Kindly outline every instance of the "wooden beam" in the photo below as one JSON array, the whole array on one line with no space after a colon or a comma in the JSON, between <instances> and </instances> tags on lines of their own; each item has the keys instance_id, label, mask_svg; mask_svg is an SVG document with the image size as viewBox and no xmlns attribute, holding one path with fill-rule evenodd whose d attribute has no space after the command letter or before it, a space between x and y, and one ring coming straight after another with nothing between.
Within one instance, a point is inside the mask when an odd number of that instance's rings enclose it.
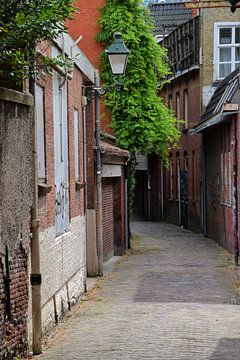
<instances>
[{"instance_id":1,"label":"wooden beam","mask_svg":"<svg viewBox=\"0 0 240 360\"><path fill-rule=\"evenodd\" d=\"M223 111L238 111L239 105L240 104L234 103L224 103L223 106Z\"/></svg>"},{"instance_id":2,"label":"wooden beam","mask_svg":"<svg viewBox=\"0 0 240 360\"><path fill-rule=\"evenodd\" d=\"M210 8L222 8L231 7L231 5L229 1L200 1L198 2L186 2L184 3L184 7L187 9L193 9ZM238 3L233 7L237 8L240 8L240 3Z\"/></svg>"}]
</instances>

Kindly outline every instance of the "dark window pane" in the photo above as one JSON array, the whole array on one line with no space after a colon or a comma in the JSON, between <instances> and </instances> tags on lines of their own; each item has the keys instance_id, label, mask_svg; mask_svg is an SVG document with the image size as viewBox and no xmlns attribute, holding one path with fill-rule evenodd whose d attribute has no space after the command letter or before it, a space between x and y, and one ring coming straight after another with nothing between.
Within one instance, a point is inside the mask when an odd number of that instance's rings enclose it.
<instances>
[{"instance_id":1,"label":"dark window pane","mask_svg":"<svg viewBox=\"0 0 240 360\"><path fill-rule=\"evenodd\" d=\"M222 44L230 44L232 41L232 28L220 28L219 35L219 43Z\"/></svg>"},{"instance_id":2,"label":"dark window pane","mask_svg":"<svg viewBox=\"0 0 240 360\"><path fill-rule=\"evenodd\" d=\"M240 41L240 27L236 27L235 30L235 43L238 43L239 45Z\"/></svg>"}]
</instances>

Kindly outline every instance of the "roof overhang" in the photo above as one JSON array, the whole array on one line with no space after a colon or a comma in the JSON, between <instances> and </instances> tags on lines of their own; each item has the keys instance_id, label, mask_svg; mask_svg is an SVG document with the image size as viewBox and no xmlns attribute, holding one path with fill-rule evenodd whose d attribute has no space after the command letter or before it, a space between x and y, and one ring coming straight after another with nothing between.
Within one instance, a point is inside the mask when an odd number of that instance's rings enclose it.
<instances>
[{"instance_id":1,"label":"roof overhang","mask_svg":"<svg viewBox=\"0 0 240 360\"><path fill-rule=\"evenodd\" d=\"M192 129L191 133L194 134L200 133L206 131L210 128L214 126L216 126L226 121L227 121L231 120L232 116L234 116L238 114L238 113L237 109L236 111L230 111L217 114L203 122L197 125Z\"/></svg>"}]
</instances>

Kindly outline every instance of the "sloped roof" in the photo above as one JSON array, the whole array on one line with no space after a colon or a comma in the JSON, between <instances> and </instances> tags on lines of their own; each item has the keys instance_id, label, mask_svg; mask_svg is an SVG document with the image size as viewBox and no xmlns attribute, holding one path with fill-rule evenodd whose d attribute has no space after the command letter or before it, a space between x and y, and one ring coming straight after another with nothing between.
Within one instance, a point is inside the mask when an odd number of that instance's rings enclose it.
<instances>
[{"instance_id":1,"label":"sloped roof","mask_svg":"<svg viewBox=\"0 0 240 360\"><path fill-rule=\"evenodd\" d=\"M130 158L130 154L129 151L122 149L106 142L102 141L100 141L100 151L103 153L108 153L106 154L113 155L123 157Z\"/></svg>"},{"instance_id":2,"label":"sloped roof","mask_svg":"<svg viewBox=\"0 0 240 360\"><path fill-rule=\"evenodd\" d=\"M155 26L154 35L159 35L168 34L180 25L188 21L192 18L192 11L184 8L184 3L176 2L171 3L157 3L149 4L149 8L151 12L154 19Z\"/></svg>"},{"instance_id":3,"label":"sloped roof","mask_svg":"<svg viewBox=\"0 0 240 360\"><path fill-rule=\"evenodd\" d=\"M239 99L233 99L235 95L240 88L240 67L238 67L224 79L220 82L212 97L207 106L202 116L199 124L194 128L194 132L200 132L214 125L215 125L224 120L224 115L232 114L238 111L223 113L223 104L227 103L231 103L232 100L239 101Z\"/></svg>"},{"instance_id":4,"label":"sloped roof","mask_svg":"<svg viewBox=\"0 0 240 360\"><path fill-rule=\"evenodd\" d=\"M224 79L221 81L214 93L203 114L201 118L201 122L205 121L206 120L220 112L222 108L222 105L226 102L230 102L237 89L239 86L240 71L240 67L238 67Z\"/></svg>"}]
</instances>

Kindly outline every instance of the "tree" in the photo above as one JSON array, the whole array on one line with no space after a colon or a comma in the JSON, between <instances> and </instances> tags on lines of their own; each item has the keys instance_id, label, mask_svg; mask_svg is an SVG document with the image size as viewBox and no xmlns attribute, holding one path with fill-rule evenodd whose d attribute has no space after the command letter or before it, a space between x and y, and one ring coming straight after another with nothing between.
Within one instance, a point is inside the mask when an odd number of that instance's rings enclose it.
<instances>
[{"instance_id":1,"label":"tree","mask_svg":"<svg viewBox=\"0 0 240 360\"><path fill-rule=\"evenodd\" d=\"M101 10L101 14L99 22L100 26L100 31L97 38L99 42L107 46L112 42L114 32L121 31L125 43L131 52L125 77L122 79L124 90L120 93L115 92L108 95L106 103L111 110L112 117L111 126L116 136L117 144L122 147L129 150L134 154L138 151L145 154L154 153L159 154L162 159L166 159L168 155L168 150L169 144L174 144L178 139L179 133L176 127L176 121L171 111L165 105L163 101L158 95L158 91L169 73L166 50L160 47L156 42L153 36L153 22L149 10L144 7L141 0L106 0L106 4ZM104 54L101 55L101 67L102 65L101 77L106 84L112 84L112 77Z\"/></svg>"},{"instance_id":2,"label":"tree","mask_svg":"<svg viewBox=\"0 0 240 360\"><path fill-rule=\"evenodd\" d=\"M75 11L73 4L75 0L1 0L0 13L0 73L4 74L7 72L17 81L21 81L23 76L31 76L37 69L32 66L36 63L36 46L40 41L45 40L54 41L61 32L65 31L65 20L70 17ZM45 65L53 61L45 56L41 61L41 65L44 61ZM55 62L62 64L66 60L59 58Z\"/></svg>"}]
</instances>

